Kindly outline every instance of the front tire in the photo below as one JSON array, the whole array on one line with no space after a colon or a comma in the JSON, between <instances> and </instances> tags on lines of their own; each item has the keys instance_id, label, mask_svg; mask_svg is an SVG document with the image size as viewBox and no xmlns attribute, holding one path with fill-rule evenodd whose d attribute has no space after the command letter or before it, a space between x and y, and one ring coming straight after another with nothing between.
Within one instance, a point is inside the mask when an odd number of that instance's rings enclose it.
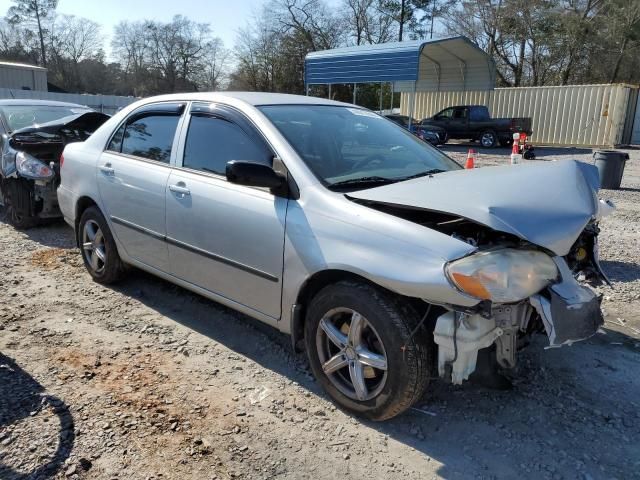
<instances>
[{"instance_id":1,"label":"front tire","mask_svg":"<svg viewBox=\"0 0 640 480\"><path fill-rule=\"evenodd\" d=\"M484 148L491 148L495 147L498 141L498 137L494 131L489 130L482 132L479 139L481 144Z\"/></svg>"},{"instance_id":2,"label":"front tire","mask_svg":"<svg viewBox=\"0 0 640 480\"><path fill-rule=\"evenodd\" d=\"M27 186L19 180L7 180L3 183L1 191L5 212L5 216L8 222L16 229L23 230L36 226L38 223L39 218L29 214L29 212L22 212L16 205L30 205L32 201L31 192Z\"/></svg>"},{"instance_id":3,"label":"front tire","mask_svg":"<svg viewBox=\"0 0 640 480\"><path fill-rule=\"evenodd\" d=\"M338 405L346 410L373 420L380 421L394 417L412 406L422 395L429 381L433 348L432 335L420 328L412 337L411 332L420 323L420 317L412 307L393 294L364 283L343 281L326 287L317 294L309 305L305 327L305 343L312 371L319 382Z\"/></svg>"},{"instance_id":4,"label":"front tire","mask_svg":"<svg viewBox=\"0 0 640 480\"><path fill-rule=\"evenodd\" d=\"M116 245L107 223L104 217L97 207L89 207L83 213L80 219L77 232L78 244L80 248L85 266L92 277L97 283L108 284L118 281L124 273L124 265L118 253Z\"/></svg>"}]
</instances>

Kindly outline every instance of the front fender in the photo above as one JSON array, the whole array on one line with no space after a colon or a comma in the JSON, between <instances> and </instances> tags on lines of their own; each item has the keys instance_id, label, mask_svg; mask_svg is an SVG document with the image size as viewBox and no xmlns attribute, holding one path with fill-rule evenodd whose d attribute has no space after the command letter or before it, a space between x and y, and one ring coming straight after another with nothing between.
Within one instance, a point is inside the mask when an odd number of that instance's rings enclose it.
<instances>
[{"instance_id":1,"label":"front fender","mask_svg":"<svg viewBox=\"0 0 640 480\"><path fill-rule=\"evenodd\" d=\"M413 223L340 198L337 205L309 202L305 205L313 204L317 208L305 209L299 202L290 202L287 218L285 241L282 309L283 315L282 330L289 332L292 306L296 304L299 292L310 278L320 272L328 270L347 272L358 276L389 290L405 296L419 298L436 303L459 305L469 307L476 305L479 301L460 292L451 285L444 274L444 267L447 262L464 256L474 251L475 247L444 234Z\"/></svg>"}]
</instances>

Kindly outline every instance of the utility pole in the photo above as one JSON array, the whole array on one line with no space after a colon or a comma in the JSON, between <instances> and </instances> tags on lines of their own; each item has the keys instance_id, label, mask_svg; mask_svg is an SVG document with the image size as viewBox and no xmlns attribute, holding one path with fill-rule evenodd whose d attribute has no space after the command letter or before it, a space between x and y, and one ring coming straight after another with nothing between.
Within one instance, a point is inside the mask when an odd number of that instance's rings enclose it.
<instances>
[{"instance_id":1,"label":"utility pole","mask_svg":"<svg viewBox=\"0 0 640 480\"><path fill-rule=\"evenodd\" d=\"M432 2L431 20L430 29L430 39L434 38L433 37L434 23L434 19L435 15L436 7L437 0L431 0Z\"/></svg>"},{"instance_id":2,"label":"utility pole","mask_svg":"<svg viewBox=\"0 0 640 480\"><path fill-rule=\"evenodd\" d=\"M404 15L405 17L405 1L407 0L401 0L401 7L399 25L399 41L402 41L403 39Z\"/></svg>"}]
</instances>

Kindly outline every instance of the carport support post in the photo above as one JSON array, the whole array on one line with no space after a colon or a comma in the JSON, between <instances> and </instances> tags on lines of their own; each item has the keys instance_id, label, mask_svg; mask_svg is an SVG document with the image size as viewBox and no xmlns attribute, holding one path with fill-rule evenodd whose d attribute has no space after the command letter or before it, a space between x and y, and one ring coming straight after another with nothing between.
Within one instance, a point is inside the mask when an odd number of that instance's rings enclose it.
<instances>
[{"instance_id":1,"label":"carport support post","mask_svg":"<svg viewBox=\"0 0 640 480\"><path fill-rule=\"evenodd\" d=\"M411 124L414 112L415 103L416 91L416 81L414 81L413 84L413 90L411 94L411 102L409 112L409 130L411 130Z\"/></svg>"},{"instance_id":2,"label":"carport support post","mask_svg":"<svg viewBox=\"0 0 640 480\"><path fill-rule=\"evenodd\" d=\"M355 82L353 85L353 104L356 105L357 93L357 85Z\"/></svg>"},{"instance_id":3,"label":"carport support post","mask_svg":"<svg viewBox=\"0 0 640 480\"><path fill-rule=\"evenodd\" d=\"M328 84L328 98L330 99L332 98L331 93L332 95L332 84Z\"/></svg>"},{"instance_id":4,"label":"carport support post","mask_svg":"<svg viewBox=\"0 0 640 480\"><path fill-rule=\"evenodd\" d=\"M393 114L394 104L394 100L395 90L394 92L395 83L393 82L391 82L391 103L390 110L391 114Z\"/></svg>"},{"instance_id":5,"label":"carport support post","mask_svg":"<svg viewBox=\"0 0 640 480\"><path fill-rule=\"evenodd\" d=\"M379 105L379 109L381 114L382 114L383 106L383 84L381 81L380 86Z\"/></svg>"}]
</instances>

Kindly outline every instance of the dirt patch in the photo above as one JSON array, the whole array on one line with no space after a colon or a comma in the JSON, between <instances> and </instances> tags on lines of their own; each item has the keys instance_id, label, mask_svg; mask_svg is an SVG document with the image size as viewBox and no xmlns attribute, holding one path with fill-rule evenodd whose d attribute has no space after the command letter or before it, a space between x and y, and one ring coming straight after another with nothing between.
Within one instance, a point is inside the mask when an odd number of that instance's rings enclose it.
<instances>
[{"instance_id":1,"label":"dirt patch","mask_svg":"<svg viewBox=\"0 0 640 480\"><path fill-rule=\"evenodd\" d=\"M73 250L58 248L46 248L44 249L37 250L31 254L30 263L34 266L49 271L58 269L69 264L76 266L78 266L78 260L79 254L77 250Z\"/></svg>"}]
</instances>

